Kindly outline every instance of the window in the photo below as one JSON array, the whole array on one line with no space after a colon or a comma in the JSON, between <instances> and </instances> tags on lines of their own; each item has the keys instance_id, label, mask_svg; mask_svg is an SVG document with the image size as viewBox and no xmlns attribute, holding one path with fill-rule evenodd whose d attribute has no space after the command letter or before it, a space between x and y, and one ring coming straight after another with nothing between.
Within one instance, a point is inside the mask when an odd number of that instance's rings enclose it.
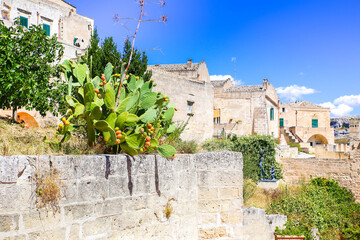
<instances>
[{"instance_id":1,"label":"window","mask_svg":"<svg viewBox=\"0 0 360 240\"><path fill-rule=\"evenodd\" d=\"M188 101L187 102L187 114L189 115L193 115L192 110L192 109L194 102Z\"/></svg>"},{"instance_id":2,"label":"window","mask_svg":"<svg viewBox=\"0 0 360 240\"><path fill-rule=\"evenodd\" d=\"M318 119L312 119L312 128L318 128Z\"/></svg>"},{"instance_id":3,"label":"window","mask_svg":"<svg viewBox=\"0 0 360 240\"><path fill-rule=\"evenodd\" d=\"M220 109L214 109L214 124L220 124Z\"/></svg>"},{"instance_id":4,"label":"window","mask_svg":"<svg viewBox=\"0 0 360 240\"><path fill-rule=\"evenodd\" d=\"M270 120L274 120L274 108L271 108L270 111Z\"/></svg>"},{"instance_id":5,"label":"window","mask_svg":"<svg viewBox=\"0 0 360 240\"><path fill-rule=\"evenodd\" d=\"M50 37L50 25L46 24L43 24L43 29L48 37L49 35Z\"/></svg>"},{"instance_id":6,"label":"window","mask_svg":"<svg viewBox=\"0 0 360 240\"><path fill-rule=\"evenodd\" d=\"M284 113L286 112L286 111L284 107L282 109L283 114Z\"/></svg>"},{"instance_id":7,"label":"window","mask_svg":"<svg viewBox=\"0 0 360 240\"><path fill-rule=\"evenodd\" d=\"M284 127L284 120L285 119L281 118L280 117L279 122L280 127Z\"/></svg>"},{"instance_id":8,"label":"window","mask_svg":"<svg viewBox=\"0 0 360 240\"><path fill-rule=\"evenodd\" d=\"M28 18L20 16L20 25L25 27L28 28Z\"/></svg>"}]
</instances>

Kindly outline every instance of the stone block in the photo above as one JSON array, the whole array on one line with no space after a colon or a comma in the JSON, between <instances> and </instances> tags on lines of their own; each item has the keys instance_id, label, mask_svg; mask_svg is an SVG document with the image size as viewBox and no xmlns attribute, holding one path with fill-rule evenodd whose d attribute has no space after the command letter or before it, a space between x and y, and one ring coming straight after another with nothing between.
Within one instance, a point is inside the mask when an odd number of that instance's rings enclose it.
<instances>
[{"instance_id":1,"label":"stone block","mask_svg":"<svg viewBox=\"0 0 360 240\"><path fill-rule=\"evenodd\" d=\"M198 191L198 195L199 199L217 199L218 197L218 188L211 188L199 187Z\"/></svg>"},{"instance_id":2,"label":"stone block","mask_svg":"<svg viewBox=\"0 0 360 240\"><path fill-rule=\"evenodd\" d=\"M102 209L102 215L114 215L121 214L123 211L123 207L124 203L123 202L124 200L120 198L117 199L107 200L103 202Z\"/></svg>"},{"instance_id":3,"label":"stone block","mask_svg":"<svg viewBox=\"0 0 360 240\"><path fill-rule=\"evenodd\" d=\"M78 197L79 201L99 200L104 199L108 197L108 182L104 180L106 179L104 178L92 178L90 179L81 181L79 184L78 191Z\"/></svg>"},{"instance_id":4,"label":"stone block","mask_svg":"<svg viewBox=\"0 0 360 240\"><path fill-rule=\"evenodd\" d=\"M221 212L221 222L224 223L237 224L241 222L242 220L242 213L240 212L233 211L231 212Z\"/></svg>"},{"instance_id":5,"label":"stone block","mask_svg":"<svg viewBox=\"0 0 360 240\"><path fill-rule=\"evenodd\" d=\"M18 161L17 156L0 156L0 182L7 183L16 183L18 176Z\"/></svg>"},{"instance_id":6,"label":"stone block","mask_svg":"<svg viewBox=\"0 0 360 240\"><path fill-rule=\"evenodd\" d=\"M77 181L75 180L65 180L63 181L62 182L63 185L62 190L62 197L60 203L63 204L69 204L77 202L78 196L78 188Z\"/></svg>"},{"instance_id":7,"label":"stone block","mask_svg":"<svg viewBox=\"0 0 360 240\"><path fill-rule=\"evenodd\" d=\"M109 179L109 196L110 198L117 197L125 197L129 196L128 181L128 177L118 176L110 176Z\"/></svg>"},{"instance_id":8,"label":"stone block","mask_svg":"<svg viewBox=\"0 0 360 240\"><path fill-rule=\"evenodd\" d=\"M0 232L7 232L19 230L19 215L17 214L8 214L6 215L0 215Z\"/></svg>"},{"instance_id":9,"label":"stone block","mask_svg":"<svg viewBox=\"0 0 360 240\"><path fill-rule=\"evenodd\" d=\"M33 210L23 213L23 225L25 229L40 229L44 230L45 229L53 226L57 226L61 221L61 216L60 212L55 213L52 211L47 211L43 209L39 210Z\"/></svg>"},{"instance_id":10,"label":"stone block","mask_svg":"<svg viewBox=\"0 0 360 240\"><path fill-rule=\"evenodd\" d=\"M77 240L80 239L80 224L74 223L76 224L72 224L70 228L70 232L69 239L73 240Z\"/></svg>"},{"instance_id":11,"label":"stone block","mask_svg":"<svg viewBox=\"0 0 360 240\"><path fill-rule=\"evenodd\" d=\"M201 213L200 215L200 219L201 219L199 223L202 224L214 224L218 223L219 214L217 213Z\"/></svg>"},{"instance_id":12,"label":"stone block","mask_svg":"<svg viewBox=\"0 0 360 240\"><path fill-rule=\"evenodd\" d=\"M127 177L127 157L124 155L111 155L110 157L109 155L110 165L110 176L114 176Z\"/></svg>"},{"instance_id":13,"label":"stone block","mask_svg":"<svg viewBox=\"0 0 360 240\"><path fill-rule=\"evenodd\" d=\"M215 181L216 186L241 186L243 180L241 175L236 171L218 171L216 174L216 183Z\"/></svg>"},{"instance_id":14,"label":"stone block","mask_svg":"<svg viewBox=\"0 0 360 240\"><path fill-rule=\"evenodd\" d=\"M66 239L66 229L64 228L57 228L47 231L42 231L32 232L28 234L28 239L35 240L50 240L48 239L55 240L62 240Z\"/></svg>"},{"instance_id":15,"label":"stone block","mask_svg":"<svg viewBox=\"0 0 360 240\"><path fill-rule=\"evenodd\" d=\"M199 187L206 187L215 186L216 174L216 172L202 171L198 171L197 176L197 182Z\"/></svg>"},{"instance_id":16,"label":"stone block","mask_svg":"<svg viewBox=\"0 0 360 240\"><path fill-rule=\"evenodd\" d=\"M202 239L215 239L228 236L227 235L226 228L225 226L221 226L219 227L207 229L200 229L199 234L199 238Z\"/></svg>"},{"instance_id":17,"label":"stone block","mask_svg":"<svg viewBox=\"0 0 360 240\"><path fill-rule=\"evenodd\" d=\"M223 199L224 198L238 198L240 197L242 193L241 193L239 188L219 188L219 198Z\"/></svg>"},{"instance_id":18,"label":"stone block","mask_svg":"<svg viewBox=\"0 0 360 240\"><path fill-rule=\"evenodd\" d=\"M65 221L68 222L75 220L82 219L90 217L94 215L94 204L79 204L75 205L72 205L64 206Z\"/></svg>"},{"instance_id":19,"label":"stone block","mask_svg":"<svg viewBox=\"0 0 360 240\"><path fill-rule=\"evenodd\" d=\"M198 205L199 212L208 213L215 213L220 211L221 207L221 202L218 200L199 200Z\"/></svg>"},{"instance_id":20,"label":"stone block","mask_svg":"<svg viewBox=\"0 0 360 240\"><path fill-rule=\"evenodd\" d=\"M19 235L11 236L3 238L3 240L25 240L27 239L26 235L22 234Z\"/></svg>"},{"instance_id":21,"label":"stone block","mask_svg":"<svg viewBox=\"0 0 360 240\"><path fill-rule=\"evenodd\" d=\"M87 221L82 224L82 236L84 237L88 237L93 235L97 235L103 233L110 233L111 231L111 219L109 218L98 218L92 221Z\"/></svg>"}]
</instances>

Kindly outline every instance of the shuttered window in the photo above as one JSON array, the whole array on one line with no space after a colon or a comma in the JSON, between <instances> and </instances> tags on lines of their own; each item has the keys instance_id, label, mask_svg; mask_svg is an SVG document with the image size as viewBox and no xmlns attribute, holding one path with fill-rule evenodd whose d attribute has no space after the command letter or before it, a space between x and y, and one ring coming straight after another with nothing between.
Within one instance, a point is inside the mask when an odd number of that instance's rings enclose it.
<instances>
[{"instance_id":1,"label":"shuttered window","mask_svg":"<svg viewBox=\"0 0 360 240\"><path fill-rule=\"evenodd\" d=\"M270 120L274 120L274 108L271 108L270 111Z\"/></svg>"},{"instance_id":2,"label":"shuttered window","mask_svg":"<svg viewBox=\"0 0 360 240\"><path fill-rule=\"evenodd\" d=\"M28 18L20 16L20 25L25 27L28 28Z\"/></svg>"},{"instance_id":3,"label":"shuttered window","mask_svg":"<svg viewBox=\"0 0 360 240\"><path fill-rule=\"evenodd\" d=\"M318 128L318 119L312 119L312 128Z\"/></svg>"},{"instance_id":4,"label":"shuttered window","mask_svg":"<svg viewBox=\"0 0 360 240\"><path fill-rule=\"evenodd\" d=\"M50 37L50 25L46 24L43 24L43 29L48 37L49 35Z\"/></svg>"},{"instance_id":5,"label":"shuttered window","mask_svg":"<svg viewBox=\"0 0 360 240\"><path fill-rule=\"evenodd\" d=\"M281 121L279 123L280 127L284 127L284 119L282 118L281 117L279 121Z\"/></svg>"}]
</instances>

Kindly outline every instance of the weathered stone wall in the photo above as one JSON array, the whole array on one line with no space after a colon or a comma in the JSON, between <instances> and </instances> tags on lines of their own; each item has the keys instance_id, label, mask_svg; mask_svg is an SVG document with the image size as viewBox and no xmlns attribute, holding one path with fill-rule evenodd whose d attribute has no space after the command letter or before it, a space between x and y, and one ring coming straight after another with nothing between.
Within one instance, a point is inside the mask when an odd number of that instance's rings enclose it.
<instances>
[{"instance_id":1,"label":"weathered stone wall","mask_svg":"<svg viewBox=\"0 0 360 240\"><path fill-rule=\"evenodd\" d=\"M346 187L352 191L356 197L357 201L360 201L360 146L358 142L354 147L353 151L351 152L350 159L319 159L311 158L305 159L295 158L285 159L281 159L283 173L284 177L284 181L288 183L300 183L303 179L308 180L312 177L320 177L336 179L339 181L340 185Z\"/></svg>"},{"instance_id":2,"label":"weathered stone wall","mask_svg":"<svg viewBox=\"0 0 360 240\"><path fill-rule=\"evenodd\" d=\"M0 156L0 239L160 239L242 239L243 223L241 206L243 205L242 192L242 159L240 153L226 152L216 152L191 155L180 155L174 159L165 159L158 156L146 155L133 158L121 155L107 157L104 155L92 156ZM49 162L61 172L65 188L63 197L60 203L60 212L55 214L51 211L36 210L34 202L36 198L34 184L30 179L37 170L29 164L29 161L43 169L49 169ZM167 203L174 209L168 220L164 213Z\"/></svg>"},{"instance_id":3,"label":"weathered stone wall","mask_svg":"<svg viewBox=\"0 0 360 240\"><path fill-rule=\"evenodd\" d=\"M287 216L275 214L267 215L265 214L265 210L257 208L252 207L248 208L249 207L243 207L244 229L244 235L243 240L274 240L274 232L276 227L279 227L280 229L284 228L287 220Z\"/></svg>"},{"instance_id":4,"label":"weathered stone wall","mask_svg":"<svg viewBox=\"0 0 360 240\"><path fill-rule=\"evenodd\" d=\"M192 112L193 116L191 117L187 126L181 137L183 140L194 140L200 142L204 141L207 139L212 138L214 126L213 119L213 104L214 98L213 87L211 84L204 81L197 81L192 79L188 79L173 73L166 72L161 70L153 69L152 72L152 77L157 85L154 89L156 91L160 91L164 94L169 95L171 103L175 104L178 110L175 114L173 120L181 122L186 122L189 117L188 112L188 102L192 102Z\"/></svg>"}]
</instances>

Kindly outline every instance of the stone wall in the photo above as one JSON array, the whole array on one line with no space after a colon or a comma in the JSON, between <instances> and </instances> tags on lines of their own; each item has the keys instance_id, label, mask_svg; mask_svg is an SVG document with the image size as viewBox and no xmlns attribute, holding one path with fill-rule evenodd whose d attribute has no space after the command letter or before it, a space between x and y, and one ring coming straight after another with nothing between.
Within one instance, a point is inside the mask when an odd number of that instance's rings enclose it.
<instances>
[{"instance_id":1,"label":"stone wall","mask_svg":"<svg viewBox=\"0 0 360 240\"><path fill-rule=\"evenodd\" d=\"M244 228L244 235L243 240L274 240L274 233L276 226L283 229L287 220L286 216L276 214L266 215L265 210L257 208L252 207L248 208L243 208Z\"/></svg>"},{"instance_id":2,"label":"stone wall","mask_svg":"<svg viewBox=\"0 0 360 240\"><path fill-rule=\"evenodd\" d=\"M161 239L242 239L243 223L241 206L243 205L242 190L242 154L230 152L216 152L191 155L180 155L174 159L165 159L158 156L149 155L132 158L124 155L72 156L0 156L0 239ZM30 180L37 168L45 170L49 168L50 164L61 172L64 186L59 212L54 214L50 208L47 213L43 210L37 210L35 206L36 195L33 182ZM165 216L166 205L173 210L169 218Z\"/></svg>"},{"instance_id":3,"label":"stone wall","mask_svg":"<svg viewBox=\"0 0 360 240\"><path fill-rule=\"evenodd\" d=\"M298 183L305 179L308 180L312 177L320 177L336 179L339 181L340 185L346 187L351 190L354 194L357 201L360 201L360 147L359 142L353 146L354 148L350 155L350 159L317 159L313 158L303 159L297 158L281 159L284 181L288 183Z\"/></svg>"},{"instance_id":4,"label":"stone wall","mask_svg":"<svg viewBox=\"0 0 360 240\"><path fill-rule=\"evenodd\" d=\"M176 74L163 71L156 69L152 69L152 77L157 85L154 89L156 91L160 91L164 94L169 95L171 103L175 104L178 110L175 114L173 120L179 122L186 122L189 117L189 112L188 103L192 103L192 107L191 112L193 115L190 119L188 124L185 130L181 136L182 139L187 140L194 140L200 142L204 141L210 138L212 138L214 125L213 120L213 104L214 98L213 87L211 84L204 81L199 81L192 79L183 77Z\"/></svg>"}]
</instances>

